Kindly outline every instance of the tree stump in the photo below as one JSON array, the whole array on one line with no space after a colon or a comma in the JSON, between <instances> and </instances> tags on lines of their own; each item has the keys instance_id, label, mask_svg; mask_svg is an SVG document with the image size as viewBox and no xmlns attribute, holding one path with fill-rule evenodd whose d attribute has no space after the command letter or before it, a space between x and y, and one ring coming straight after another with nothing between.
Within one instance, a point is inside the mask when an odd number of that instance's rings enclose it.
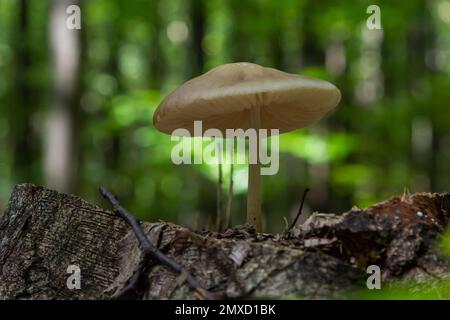
<instances>
[{"instance_id":1,"label":"tree stump","mask_svg":"<svg viewBox=\"0 0 450 320\"><path fill-rule=\"evenodd\" d=\"M450 216L450 194L435 194L421 193L408 196L396 197L366 209L355 208L340 215L315 213L302 225L287 232L276 235L257 233L249 226L238 226L221 233L203 231L197 232L168 222L142 223L147 236L163 252L181 264L206 288L219 298L234 299L253 297L342 298L348 291L366 288L367 266L375 264L381 268L383 281L407 276L414 279L439 276L450 270L450 261L440 256L435 243L448 224ZM29 184L17 185L0 223L0 299L108 299L125 286L139 262L140 251L136 238L124 221L115 214L76 197ZM158 261L151 259L146 287L139 299L195 299L199 298L184 281L183 277ZM70 265L80 269L80 290L66 285L70 276Z\"/></svg>"}]
</instances>

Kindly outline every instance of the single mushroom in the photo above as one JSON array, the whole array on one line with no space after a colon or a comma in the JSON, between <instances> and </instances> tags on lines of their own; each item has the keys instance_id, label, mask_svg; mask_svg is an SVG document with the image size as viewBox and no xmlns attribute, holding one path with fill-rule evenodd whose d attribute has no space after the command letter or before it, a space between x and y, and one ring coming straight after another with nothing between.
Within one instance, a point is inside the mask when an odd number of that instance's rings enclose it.
<instances>
[{"instance_id":1,"label":"single mushroom","mask_svg":"<svg viewBox=\"0 0 450 320\"><path fill-rule=\"evenodd\" d=\"M304 77L251 63L241 62L222 65L215 68L204 74L186 82L164 99L154 113L153 124L160 131L170 134L176 129L185 128L194 136L194 121L201 120L204 131L211 128L219 129L224 135L227 129L277 129L282 133L305 127L317 121L329 111L337 105L340 100L340 91L332 84L326 81ZM247 222L253 224L257 231L261 231L261 199L260 164L258 155L255 164L249 164L247 208ZM257 133L257 155L259 152L259 137Z\"/></svg>"}]
</instances>

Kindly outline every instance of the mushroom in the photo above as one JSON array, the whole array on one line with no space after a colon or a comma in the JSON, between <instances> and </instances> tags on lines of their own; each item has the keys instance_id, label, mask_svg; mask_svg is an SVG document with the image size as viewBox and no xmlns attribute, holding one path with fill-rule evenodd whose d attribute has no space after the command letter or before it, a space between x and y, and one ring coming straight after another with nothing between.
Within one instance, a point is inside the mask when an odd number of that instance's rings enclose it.
<instances>
[{"instance_id":1,"label":"mushroom","mask_svg":"<svg viewBox=\"0 0 450 320\"><path fill-rule=\"evenodd\" d=\"M322 80L309 78L250 63L241 62L222 65L215 68L204 74L186 82L163 100L154 113L153 124L160 131L170 134L176 129L183 128L194 134L194 121L201 120L204 129L216 128L225 134L227 129L277 129L282 133L305 127L317 121L329 111L337 105L340 100L340 91L332 84ZM255 164L249 164L247 208L247 222L253 224L257 231L261 231L261 195L260 168L259 155ZM255 150L259 153L259 134Z\"/></svg>"}]
</instances>

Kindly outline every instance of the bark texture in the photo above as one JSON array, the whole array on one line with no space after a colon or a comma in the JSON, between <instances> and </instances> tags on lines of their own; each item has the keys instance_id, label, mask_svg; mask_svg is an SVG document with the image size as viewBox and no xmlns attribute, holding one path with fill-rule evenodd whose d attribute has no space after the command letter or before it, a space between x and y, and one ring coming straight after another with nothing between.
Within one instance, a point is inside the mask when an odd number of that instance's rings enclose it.
<instances>
[{"instance_id":1,"label":"bark texture","mask_svg":"<svg viewBox=\"0 0 450 320\"><path fill-rule=\"evenodd\" d=\"M374 263L381 267L384 279L392 279L407 275L412 278L437 277L450 270L450 262L439 255L435 241L448 224L450 216L450 194L424 194L395 198L366 209L355 208L341 215L315 213L301 226L283 234L273 235L257 233L250 226L238 226L221 233L192 231L180 226L165 222L141 224L149 238L165 253L183 265L207 288L221 298L239 298L295 295L304 298L319 298L342 297L342 292L366 287L366 267ZM91 204L75 196L67 195L29 184L16 186L0 224L0 299L108 299L124 286L138 264L140 253L137 241L125 223L113 213ZM183 280L183 275L177 274L157 261L151 261L147 287L141 299L194 299L198 298ZM67 268L71 265L78 265L81 271L81 289L67 289Z\"/></svg>"}]
</instances>

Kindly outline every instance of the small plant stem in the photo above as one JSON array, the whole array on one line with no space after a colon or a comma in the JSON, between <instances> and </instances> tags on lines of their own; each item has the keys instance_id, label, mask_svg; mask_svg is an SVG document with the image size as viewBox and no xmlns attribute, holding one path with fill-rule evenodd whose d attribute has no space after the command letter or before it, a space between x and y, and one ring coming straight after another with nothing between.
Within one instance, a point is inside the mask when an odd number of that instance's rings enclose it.
<instances>
[{"instance_id":1,"label":"small plant stem","mask_svg":"<svg viewBox=\"0 0 450 320\"><path fill-rule=\"evenodd\" d=\"M256 137L253 142L251 138L249 140L249 161L248 184L247 214L247 223L254 225L257 232L262 232L261 213L261 179L260 172L259 149L259 131L261 119L260 118L260 107L252 107L250 113L250 120L251 128L256 130ZM255 163L251 163L251 159L255 161ZM255 143L253 147L250 144ZM256 153L252 157L252 153Z\"/></svg>"},{"instance_id":2,"label":"small plant stem","mask_svg":"<svg viewBox=\"0 0 450 320\"><path fill-rule=\"evenodd\" d=\"M302 212L303 204L304 206L304 201L306 197L307 193L311 190L308 188L306 188L303 193L303 194L300 207L295 218L292 223L288 230L289 231L295 226Z\"/></svg>"},{"instance_id":3,"label":"small plant stem","mask_svg":"<svg viewBox=\"0 0 450 320\"><path fill-rule=\"evenodd\" d=\"M233 190L233 176L234 166L232 162L230 165L230 176L228 192L227 201L226 215L225 228L229 228L231 225L231 210L232 206Z\"/></svg>"},{"instance_id":4,"label":"small plant stem","mask_svg":"<svg viewBox=\"0 0 450 320\"><path fill-rule=\"evenodd\" d=\"M218 170L217 193L217 205L216 228L218 232L222 232L222 188L223 180L222 165L221 160L219 157Z\"/></svg>"}]
</instances>

